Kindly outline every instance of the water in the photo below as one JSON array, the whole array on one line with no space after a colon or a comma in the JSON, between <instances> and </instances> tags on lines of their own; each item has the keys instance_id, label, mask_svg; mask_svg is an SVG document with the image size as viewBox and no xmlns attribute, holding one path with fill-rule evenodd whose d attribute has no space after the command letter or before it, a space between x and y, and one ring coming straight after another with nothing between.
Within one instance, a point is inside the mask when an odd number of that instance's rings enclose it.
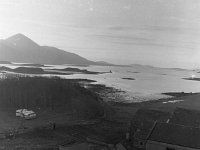
<instances>
[{"instance_id":1,"label":"water","mask_svg":"<svg viewBox=\"0 0 200 150\"><path fill-rule=\"evenodd\" d=\"M96 75L81 74L67 75L63 77L67 78L71 78L75 79L77 78L97 80L96 84L103 84L107 86L116 88L125 91L126 93L124 96L128 102L135 102L163 98L167 96L160 94L166 92L200 92L200 82L196 81L187 80L181 79L184 78L193 76L200 77L200 74L197 73L191 70L169 69L149 67L147 66L136 66L131 67L124 67L102 66L91 66L87 67L65 66L55 66L52 68L59 68L74 67L82 69L86 69L90 71L107 72L112 71L112 73L108 73ZM136 80L126 80L121 78L133 78Z\"/></svg>"},{"instance_id":2,"label":"water","mask_svg":"<svg viewBox=\"0 0 200 150\"><path fill-rule=\"evenodd\" d=\"M75 79L79 78L84 79L89 79L97 81L95 84L103 84L107 86L116 88L126 92L125 94L121 93L124 97L127 102L136 102L145 101L149 100L163 98L167 96L160 94L166 92L200 92L200 81L185 80L181 78L184 78L193 76L200 77L200 74L196 73L195 71L189 70L172 69L156 68L153 67L136 65L132 67L126 67L104 66L94 66L84 67L76 66L56 65L58 66L47 67L50 68L58 68L62 69L63 68L70 67L82 69L86 69L90 71L107 72L112 71L112 73L98 74L99 75L85 74L62 75L62 77L70 79ZM136 80L126 80L121 78L133 78ZM18 66L12 66L12 69ZM43 69L47 69L44 66Z\"/></svg>"}]
</instances>

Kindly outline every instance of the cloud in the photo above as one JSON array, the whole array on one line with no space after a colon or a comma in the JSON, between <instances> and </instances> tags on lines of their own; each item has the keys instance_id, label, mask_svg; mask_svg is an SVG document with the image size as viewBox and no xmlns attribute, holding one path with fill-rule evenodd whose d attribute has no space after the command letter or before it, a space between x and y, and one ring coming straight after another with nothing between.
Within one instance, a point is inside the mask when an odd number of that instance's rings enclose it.
<instances>
[{"instance_id":1,"label":"cloud","mask_svg":"<svg viewBox=\"0 0 200 150\"><path fill-rule=\"evenodd\" d=\"M6 0L1 0L0 3L0 5L15 5L20 3L20 1L10 1L8 0L4 1Z\"/></svg>"},{"instance_id":2,"label":"cloud","mask_svg":"<svg viewBox=\"0 0 200 150\"><path fill-rule=\"evenodd\" d=\"M172 32L172 33L176 32L180 32L184 30L189 30L189 28L178 27L172 26L167 26L151 25L133 26L135 25L131 26L107 26L106 29L116 31L128 31L133 30L144 31L148 31L155 32L153 31L163 32L161 31L166 32L166 31L168 32Z\"/></svg>"},{"instance_id":3,"label":"cloud","mask_svg":"<svg viewBox=\"0 0 200 150\"><path fill-rule=\"evenodd\" d=\"M129 26L110 26L106 27L107 29L112 30L120 31L125 30L123 31L127 30L130 30L135 29L133 27Z\"/></svg>"},{"instance_id":4,"label":"cloud","mask_svg":"<svg viewBox=\"0 0 200 150\"><path fill-rule=\"evenodd\" d=\"M191 23L194 24L192 23L199 24L200 24L200 20L198 19L197 19L193 20L195 19L191 20L193 19L180 18L172 16L172 17L169 18L172 20L174 20L187 23Z\"/></svg>"},{"instance_id":5,"label":"cloud","mask_svg":"<svg viewBox=\"0 0 200 150\"><path fill-rule=\"evenodd\" d=\"M110 39L115 40L126 41L130 40L128 41L147 41L151 40L151 39L140 37L129 36L127 35L128 36L124 35L116 35L102 34L97 35L99 34L97 34L92 36L95 37L103 39Z\"/></svg>"},{"instance_id":6,"label":"cloud","mask_svg":"<svg viewBox=\"0 0 200 150\"><path fill-rule=\"evenodd\" d=\"M41 20L24 19L23 20L21 19L17 19L16 17L16 21L18 21L22 22L26 24L26 23L29 24L40 26L51 28L58 28L58 29L62 27L63 28L69 28L80 29L84 29L86 28L91 29L95 27L93 26L87 25L83 25L77 24L60 22L56 23L57 22L53 23L51 21L51 23L47 21Z\"/></svg>"},{"instance_id":7,"label":"cloud","mask_svg":"<svg viewBox=\"0 0 200 150\"><path fill-rule=\"evenodd\" d=\"M128 42L123 42L117 41L119 42L114 42L112 43L123 45L132 45L141 46L145 46L150 48L151 47L155 47L170 48L176 48L189 49L193 49L193 47L191 46L181 45L169 43L165 43L153 42L140 42L136 41Z\"/></svg>"},{"instance_id":8,"label":"cloud","mask_svg":"<svg viewBox=\"0 0 200 150\"><path fill-rule=\"evenodd\" d=\"M124 10L130 10L131 8L131 6L130 5L127 5L122 7Z\"/></svg>"},{"instance_id":9,"label":"cloud","mask_svg":"<svg viewBox=\"0 0 200 150\"><path fill-rule=\"evenodd\" d=\"M90 12L94 11L94 8L90 7L92 8L89 8L89 11L92 11Z\"/></svg>"},{"instance_id":10,"label":"cloud","mask_svg":"<svg viewBox=\"0 0 200 150\"><path fill-rule=\"evenodd\" d=\"M127 45L131 46L131 45L151 47L156 47L169 48L173 48L190 49L194 49L195 46L200 45L200 43L194 42L177 41L173 41L169 39L165 40L161 40L156 38L149 38L141 36L127 35L120 35L102 34L95 34L97 35L92 35L92 38L96 38L99 40L104 41L102 42L113 43L119 45Z\"/></svg>"}]
</instances>

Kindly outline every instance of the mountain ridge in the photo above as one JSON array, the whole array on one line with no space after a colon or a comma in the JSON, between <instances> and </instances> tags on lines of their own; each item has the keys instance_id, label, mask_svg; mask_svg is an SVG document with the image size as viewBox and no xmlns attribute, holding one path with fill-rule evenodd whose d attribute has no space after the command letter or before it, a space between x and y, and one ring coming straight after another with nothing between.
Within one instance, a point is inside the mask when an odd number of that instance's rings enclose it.
<instances>
[{"instance_id":1,"label":"mountain ridge","mask_svg":"<svg viewBox=\"0 0 200 150\"><path fill-rule=\"evenodd\" d=\"M102 63L102 61L98 62L92 61L85 58L77 54L53 47L49 46L41 46L29 38L24 35L20 33L18 33L6 39L0 40L0 51L1 55L0 56L0 60L6 61L17 62L22 63L20 62L27 63L33 63L46 64L59 65L63 64L90 65L113 65L106 62Z\"/></svg>"},{"instance_id":2,"label":"mountain ridge","mask_svg":"<svg viewBox=\"0 0 200 150\"><path fill-rule=\"evenodd\" d=\"M171 70L184 71L189 70L191 69L181 68L172 68L160 67L149 65L135 64L131 64L130 67L138 68L149 69L160 69Z\"/></svg>"}]
</instances>

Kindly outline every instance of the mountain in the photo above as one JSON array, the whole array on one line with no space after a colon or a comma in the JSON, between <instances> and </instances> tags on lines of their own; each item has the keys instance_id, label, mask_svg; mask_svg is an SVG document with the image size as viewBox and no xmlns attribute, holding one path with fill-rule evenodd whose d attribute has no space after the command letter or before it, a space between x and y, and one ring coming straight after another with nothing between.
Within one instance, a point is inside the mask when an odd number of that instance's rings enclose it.
<instances>
[{"instance_id":1,"label":"mountain","mask_svg":"<svg viewBox=\"0 0 200 150\"><path fill-rule=\"evenodd\" d=\"M162 67L164 68L160 67L157 67L149 65L134 64L132 64L129 66L136 69L149 70L168 70L183 71L190 71L188 69L178 68L166 68Z\"/></svg>"},{"instance_id":2,"label":"mountain","mask_svg":"<svg viewBox=\"0 0 200 150\"><path fill-rule=\"evenodd\" d=\"M105 66L116 66L116 65L108 63L104 61L96 61L98 62L94 62L97 63L98 65Z\"/></svg>"},{"instance_id":3,"label":"mountain","mask_svg":"<svg viewBox=\"0 0 200 150\"><path fill-rule=\"evenodd\" d=\"M68 52L65 51L54 47L45 46L41 46L36 43L24 35L22 34L17 34L13 36L3 40L0 40L0 60L4 60L14 62L38 63L41 64L51 64L55 65L64 64L69 64L94 65L102 65L105 63L91 61L76 54ZM108 63L105 64L109 65Z\"/></svg>"},{"instance_id":4,"label":"mountain","mask_svg":"<svg viewBox=\"0 0 200 150\"><path fill-rule=\"evenodd\" d=\"M147 65L135 64L131 64L130 67L139 68L141 68L148 69L146 68L151 69L157 68L159 67L150 66L152 65Z\"/></svg>"}]
</instances>

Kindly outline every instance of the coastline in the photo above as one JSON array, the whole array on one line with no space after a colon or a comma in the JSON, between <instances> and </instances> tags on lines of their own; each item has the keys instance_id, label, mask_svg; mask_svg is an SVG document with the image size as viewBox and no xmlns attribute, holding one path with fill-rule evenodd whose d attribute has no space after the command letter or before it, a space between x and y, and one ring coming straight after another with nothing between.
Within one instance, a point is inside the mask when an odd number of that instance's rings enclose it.
<instances>
[{"instance_id":1,"label":"coastline","mask_svg":"<svg viewBox=\"0 0 200 150\"><path fill-rule=\"evenodd\" d=\"M170 98L173 96L171 95L162 93L152 94L140 94L132 92L130 92L119 89L113 87L109 87L103 84L95 84L95 80L94 82L90 82L86 83L85 81L85 86L86 88L91 90L95 92L103 99L104 99L104 102L108 102L125 103L130 104L134 103L138 103L157 100L163 99Z\"/></svg>"},{"instance_id":2,"label":"coastline","mask_svg":"<svg viewBox=\"0 0 200 150\"><path fill-rule=\"evenodd\" d=\"M124 123L128 125L133 117L135 113L138 109L154 109L164 111L171 112L177 107L182 107L190 109L200 109L200 103L197 98L200 98L200 93L194 93L178 92L174 92L160 93L164 95L164 97L145 101L127 102L127 100L125 96L124 98L124 93L126 96L126 92L121 90L110 87L106 87L105 85L91 84L90 84L88 89L98 94L106 105L107 105L113 110L107 112L107 117L106 119L110 120Z\"/></svg>"}]
</instances>

